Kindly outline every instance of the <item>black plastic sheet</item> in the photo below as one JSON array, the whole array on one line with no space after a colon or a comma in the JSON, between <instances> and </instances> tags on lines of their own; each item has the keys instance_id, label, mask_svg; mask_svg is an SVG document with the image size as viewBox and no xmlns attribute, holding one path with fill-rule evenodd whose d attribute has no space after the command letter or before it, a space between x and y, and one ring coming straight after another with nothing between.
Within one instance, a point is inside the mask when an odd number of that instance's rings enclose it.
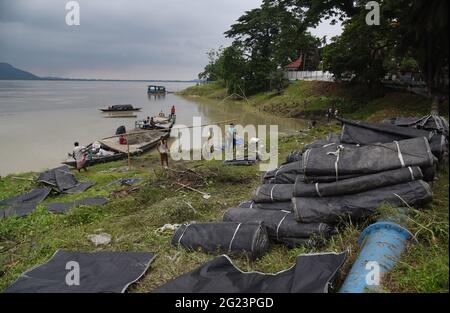
<instances>
[{"instance_id":1,"label":"black plastic sheet","mask_svg":"<svg viewBox=\"0 0 450 313\"><path fill-rule=\"evenodd\" d=\"M57 191L63 193L68 193L73 194L82 192L87 189L91 187L93 184L89 182L80 183L71 172L69 166L65 165L63 166L46 171L40 174L38 178L38 182L45 184L52 187Z\"/></svg>"},{"instance_id":2,"label":"black plastic sheet","mask_svg":"<svg viewBox=\"0 0 450 313\"><path fill-rule=\"evenodd\" d=\"M298 197L325 197L336 196L359 193L362 192L387 186L394 185L411 181L423 179L423 173L419 167L409 167L400 169L393 170L351 178L330 183L323 183L309 184L305 183L299 179L294 186L293 196Z\"/></svg>"},{"instance_id":3,"label":"black plastic sheet","mask_svg":"<svg viewBox=\"0 0 450 313\"><path fill-rule=\"evenodd\" d=\"M131 284L135 282L144 275L154 258L154 253L134 252L100 252L90 253L70 252L58 250L48 262L22 274L17 281L5 290L6 293L122 293L126 291ZM66 269L67 262L77 262L80 270L79 272L80 276L79 285L70 285L66 283L66 277L70 270Z\"/></svg>"},{"instance_id":4,"label":"black plastic sheet","mask_svg":"<svg viewBox=\"0 0 450 313\"><path fill-rule=\"evenodd\" d=\"M338 146L335 152L328 151L330 147L324 148L310 149L305 152L302 163L304 176L331 176L335 175L337 180L343 175L356 175L358 176L411 166L427 167L433 166L435 158L431 152L429 144L425 137L421 137L394 142L381 144L373 144L359 147L355 146Z\"/></svg>"},{"instance_id":5,"label":"black plastic sheet","mask_svg":"<svg viewBox=\"0 0 450 313\"><path fill-rule=\"evenodd\" d=\"M358 144L364 145L376 143L385 143L420 137L424 137L429 141L434 133L429 131L412 128L400 127L395 125L384 123L376 124L360 121L356 121L343 119L339 119L343 124L341 138L340 137L342 143Z\"/></svg>"},{"instance_id":6,"label":"black plastic sheet","mask_svg":"<svg viewBox=\"0 0 450 313\"><path fill-rule=\"evenodd\" d=\"M184 225L177 229L171 241L172 245L176 246L180 245L189 250L195 251L200 249L204 251L214 253L243 254L248 255L250 258L255 259L265 254L269 248L269 240L266 229L261 223L249 223L223 222L221 223L200 223Z\"/></svg>"},{"instance_id":7,"label":"black plastic sheet","mask_svg":"<svg viewBox=\"0 0 450 313\"><path fill-rule=\"evenodd\" d=\"M259 186L254 193L253 199L255 203L260 203L281 202L286 202L290 201L293 195L294 188L294 184L267 184Z\"/></svg>"},{"instance_id":8,"label":"black plastic sheet","mask_svg":"<svg viewBox=\"0 0 450 313\"><path fill-rule=\"evenodd\" d=\"M44 200L48 196L51 191L51 188L37 188L27 193L7 199L0 201L0 218L4 218L10 216L17 216L21 217L29 214L35 210L38 204Z\"/></svg>"},{"instance_id":9,"label":"black plastic sheet","mask_svg":"<svg viewBox=\"0 0 450 313\"><path fill-rule=\"evenodd\" d=\"M75 200L77 201L62 203L64 202L54 202L47 204L47 210L52 213L65 213L74 207L81 206L81 205L92 206L105 205L108 201L109 200L103 197L93 197L91 198L86 198L79 200Z\"/></svg>"},{"instance_id":10,"label":"black plastic sheet","mask_svg":"<svg viewBox=\"0 0 450 313\"><path fill-rule=\"evenodd\" d=\"M355 194L331 197L296 197L292 199L293 203L293 212L297 221L304 223L315 223L319 222L330 223L340 222L342 219L349 218L356 220L362 219L374 214L381 205L386 204L393 206L413 206L425 204L432 200L432 192L430 186L422 180L419 180L371 190Z\"/></svg>"},{"instance_id":11,"label":"black plastic sheet","mask_svg":"<svg viewBox=\"0 0 450 313\"><path fill-rule=\"evenodd\" d=\"M346 259L347 252L338 254L332 253L301 255L297 257L296 264L292 267L283 271L273 274L266 274L258 272L245 272L236 267L228 257L224 255L217 258L184 275L181 276L161 286L153 291L155 293L234 293L238 294L243 293L327 293L335 278Z\"/></svg>"},{"instance_id":12,"label":"black plastic sheet","mask_svg":"<svg viewBox=\"0 0 450 313\"><path fill-rule=\"evenodd\" d=\"M293 247L296 241L289 239L304 239L297 241L301 244L313 245L321 243L332 235L336 233L336 229L328 224L322 223L311 223L307 224L297 222L293 213L285 211L280 211L262 210L246 208L230 208L224 213L223 220L226 222L237 222L241 223L256 222L262 222L266 227L269 238L275 241L286 244ZM307 239L313 239L310 241Z\"/></svg>"},{"instance_id":13,"label":"black plastic sheet","mask_svg":"<svg viewBox=\"0 0 450 313\"><path fill-rule=\"evenodd\" d=\"M431 130L435 130L447 137L448 137L449 133L449 125L447 120L443 116L433 115L430 115L419 118L415 117L397 117L387 120L386 122L399 126L406 127L412 127L420 129Z\"/></svg>"}]
</instances>

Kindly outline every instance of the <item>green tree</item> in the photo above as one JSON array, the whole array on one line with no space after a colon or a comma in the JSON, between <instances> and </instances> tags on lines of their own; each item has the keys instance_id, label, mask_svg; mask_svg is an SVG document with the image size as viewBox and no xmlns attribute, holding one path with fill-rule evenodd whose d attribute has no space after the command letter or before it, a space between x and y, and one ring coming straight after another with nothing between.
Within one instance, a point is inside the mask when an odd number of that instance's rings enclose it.
<instances>
[{"instance_id":1,"label":"green tree","mask_svg":"<svg viewBox=\"0 0 450 313\"><path fill-rule=\"evenodd\" d=\"M203 72L199 73L198 78L204 80L211 81L215 81L223 79L223 53L224 49L222 47L218 49L212 49L207 52L209 63L205 67Z\"/></svg>"}]
</instances>

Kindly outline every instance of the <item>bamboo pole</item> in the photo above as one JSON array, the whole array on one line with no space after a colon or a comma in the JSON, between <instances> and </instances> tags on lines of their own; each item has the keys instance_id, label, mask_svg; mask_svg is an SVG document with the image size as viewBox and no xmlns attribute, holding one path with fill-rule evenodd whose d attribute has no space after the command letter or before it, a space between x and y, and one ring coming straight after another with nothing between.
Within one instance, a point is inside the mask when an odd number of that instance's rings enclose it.
<instances>
[{"instance_id":1,"label":"bamboo pole","mask_svg":"<svg viewBox=\"0 0 450 313\"><path fill-rule=\"evenodd\" d=\"M135 132L128 132L124 134L107 137L101 139L99 140L104 140L108 139L117 138L121 136L134 135L143 134L151 132L166 132L172 130L170 129L161 129L157 130L147 130ZM217 122L214 122L206 124L195 126L189 126L177 128L178 129L186 129L198 127L202 127L211 125L216 124L222 124L238 120L236 119L232 119L228 120L221 121Z\"/></svg>"}]
</instances>

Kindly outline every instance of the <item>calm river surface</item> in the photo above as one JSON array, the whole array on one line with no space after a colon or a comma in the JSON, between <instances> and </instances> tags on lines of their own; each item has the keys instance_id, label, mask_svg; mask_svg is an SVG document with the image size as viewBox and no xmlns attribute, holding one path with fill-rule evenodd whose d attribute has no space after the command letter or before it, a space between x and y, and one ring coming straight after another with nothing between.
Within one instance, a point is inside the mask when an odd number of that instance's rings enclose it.
<instances>
[{"instance_id":1,"label":"calm river surface","mask_svg":"<svg viewBox=\"0 0 450 313\"><path fill-rule=\"evenodd\" d=\"M192 116L202 117L202 124L231 119L237 119L236 123L244 125L279 125L279 132L291 133L305 127L306 121L273 117L269 115L245 111L238 105L209 101L197 101L169 94L164 97L148 97L145 82L87 82L65 81L0 81L0 175L30 171L37 171L56 166L67 157L67 152L72 150L74 140L86 145L97 139L113 135L118 126L123 125L130 129L134 128L135 118L107 118L98 109L115 104L131 104L136 107L143 107L142 111L137 113L139 119L155 115L162 110L167 113L174 104L177 110L177 124L192 125ZM179 91L192 85L191 83L159 83L166 86L168 91Z\"/></svg>"}]
</instances>

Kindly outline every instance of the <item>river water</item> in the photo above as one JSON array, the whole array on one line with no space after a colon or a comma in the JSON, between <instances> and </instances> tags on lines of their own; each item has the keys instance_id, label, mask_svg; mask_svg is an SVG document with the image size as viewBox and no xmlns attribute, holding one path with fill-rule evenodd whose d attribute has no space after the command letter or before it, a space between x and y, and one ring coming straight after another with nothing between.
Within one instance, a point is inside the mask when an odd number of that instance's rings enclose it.
<instances>
[{"instance_id":1,"label":"river water","mask_svg":"<svg viewBox=\"0 0 450 313\"><path fill-rule=\"evenodd\" d=\"M72 150L74 140L85 145L97 139L113 135L118 126L124 125L129 129L133 129L136 118L107 118L98 109L115 104L131 104L136 107L142 107L142 111L137 113L137 120L156 115L159 111L169 112L172 105L177 107L177 124L192 125L194 116L202 117L202 124L232 119L237 119L234 123L244 125L278 125L281 133L292 133L306 126L306 121L274 117L266 114L244 110L239 104L211 101L188 99L170 93L163 97L148 96L146 83L140 82L35 81L0 81L0 175L29 171L38 171L56 166L67 157L67 152ZM177 92L192 85L192 83L177 83L159 83L165 85L168 91Z\"/></svg>"}]
</instances>

